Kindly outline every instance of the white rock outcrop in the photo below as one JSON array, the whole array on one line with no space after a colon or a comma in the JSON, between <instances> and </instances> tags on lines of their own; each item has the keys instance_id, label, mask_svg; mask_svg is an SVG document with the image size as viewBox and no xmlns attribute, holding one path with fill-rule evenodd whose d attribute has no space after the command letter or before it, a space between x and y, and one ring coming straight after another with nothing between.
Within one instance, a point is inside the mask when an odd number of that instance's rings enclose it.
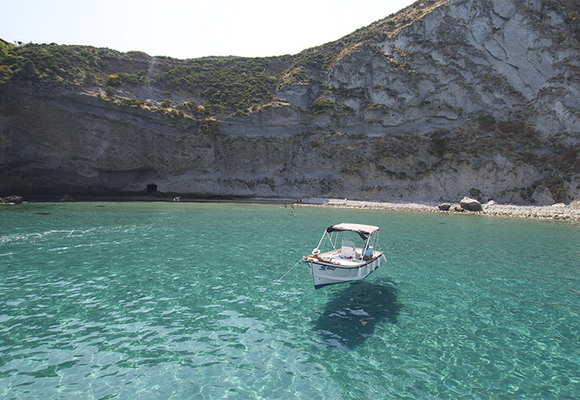
<instances>
[{"instance_id":1,"label":"white rock outcrop","mask_svg":"<svg viewBox=\"0 0 580 400\"><path fill-rule=\"evenodd\" d=\"M371 50L354 52L342 58L330 72L326 85L350 88L367 88L370 102L382 105L382 112L365 115L363 104L354 107L363 120L380 121L385 133L426 133L437 127L459 125L475 114L488 113L499 119L506 120L515 118L522 113L529 115L535 126L545 134L552 134L564 131L580 132L580 85L569 65L580 66L580 49L569 36L569 28L561 16L554 11L544 7L542 2L534 0L453 0L410 24L398 34L379 44L385 56L380 56Z\"/></svg>"}]
</instances>

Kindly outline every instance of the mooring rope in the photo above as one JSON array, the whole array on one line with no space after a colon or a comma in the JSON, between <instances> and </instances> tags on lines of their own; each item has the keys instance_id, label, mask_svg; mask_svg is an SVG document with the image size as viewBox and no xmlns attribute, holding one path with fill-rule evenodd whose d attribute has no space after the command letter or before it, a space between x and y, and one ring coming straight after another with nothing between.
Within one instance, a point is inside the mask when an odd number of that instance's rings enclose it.
<instances>
[{"instance_id":1,"label":"mooring rope","mask_svg":"<svg viewBox=\"0 0 580 400\"><path fill-rule=\"evenodd\" d=\"M291 268L279 279L274 283L274 285L278 284L285 276L301 262L302 262L302 259L300 260Z\"/></svg>"}]
</instances>

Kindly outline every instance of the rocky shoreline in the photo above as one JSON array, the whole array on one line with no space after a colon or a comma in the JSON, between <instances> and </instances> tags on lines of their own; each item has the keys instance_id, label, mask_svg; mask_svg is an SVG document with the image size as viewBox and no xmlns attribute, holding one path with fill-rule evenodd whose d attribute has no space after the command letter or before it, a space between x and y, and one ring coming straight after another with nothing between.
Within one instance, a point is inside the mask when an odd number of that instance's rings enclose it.
<instances>
[{"instance_id":1,"label":"rocky shoreline","mask_svg":"<svg viewBox=\"0 0 580 400\"><path fill-rule=\"evenodd\" d=\"M526 205L500 204L493 201L481 204L481 211L469 211L461 207L461 202L455 203L443 203L449 206L442 210L442 202L384 202L341 199L311 198L300 199L260 198L238 198L210 199L189 198L184 196L179 199L183 202L221 202L244 203L277 204L302 206L325 207L396 211L409 212L427 212L472 215L479 215L524 218L530 218L580 221L580 201L576 200L568 205L562 203L540 206ZM171 201L171 197L132 196L122 197L95 197L75 199L77 201L106 201L117 202ZM21 196L11 196L0 199L0 204L11 205L26 203ZM60 201L74 201L72 196L65 195ZM41 201L59 201L58 199L42 199Z\"/></svg>"},{"instance_id":2,"label":"rocky shoreline","mask_svg":"<svg viewBox=\"0 0 580 400\"><path fill-rule=\"evenodd\" d=\"M21 204L25 201L23 201L23 197L19 196L11 195L12 196L3 197L5 198L0 197L0 205L14 205Z\"/></svg>"},{"instance_id":3,"label":"rocky shoreline","mask_svg":"<svg viewBox=\"0 0 580 400\"><path fill-rule=\"evenodd\" d=\"M344 199L311 199L303 201L303 205L328 207L383 210L414 212L429 212L495 216L523 218L531 218L561 220L571 220L580 221L580 202L577 200L568 205L561 203L543 206L504 204L499 204L492 201L482 204L482 211L473 212L461 209L458 203L452 204L448 211L444 211L439 208L440 203L430 202L380 202L360 201Z\"/></svg>"}]
</instances>

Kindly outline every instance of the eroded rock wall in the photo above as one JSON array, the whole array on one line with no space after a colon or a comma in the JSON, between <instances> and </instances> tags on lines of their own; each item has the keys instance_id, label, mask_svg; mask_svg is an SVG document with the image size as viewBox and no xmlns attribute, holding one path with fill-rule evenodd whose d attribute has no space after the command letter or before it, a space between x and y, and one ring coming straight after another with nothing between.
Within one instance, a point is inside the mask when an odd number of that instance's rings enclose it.
<instances>
[{"instance_id":1,"label":"eroded rock wall","mask_svg":"<svg viewBox=\"0 0 580 400\"><path fill-rule=\"evenodd\" d=\"M328 197L372 200L457 200L467 195L483 200L543 204L580 198L580 78L580 47L565 16L544 6L540 0L451 0L436 8L374 45L363 44L346 49L332 64L326 74L311 74L306 81L282 83L276 90L276 99L241 116L191 117L159 113L144 106L127 106L106 98L102 87L46 89L37 85L16 82L0 85L0 193L51 194L76 193L98 195L146 193L149 184L160 192L206 197L227 196L295 198ZM117 95L132 99L160 95L158 89L137 87L117 91ZM179 99L200 101L198 94L178 93Z\"/></svg>"}]
</instances>

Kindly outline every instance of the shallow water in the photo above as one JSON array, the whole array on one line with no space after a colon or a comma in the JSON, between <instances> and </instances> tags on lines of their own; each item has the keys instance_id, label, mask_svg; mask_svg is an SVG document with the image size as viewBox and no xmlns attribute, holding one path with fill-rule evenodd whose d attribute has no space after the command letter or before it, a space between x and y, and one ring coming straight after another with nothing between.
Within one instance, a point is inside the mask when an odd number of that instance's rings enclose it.
<instances>
[{"instance_id":1,"label":"shallow water","mask_svg":"<svg viewBox=\"0 0 580 400\"><path fill-rule=\"evenodd\" d=\"M295 398L318 399L416 398L440 399L457 398L489 399L514 398L571 399L580 397L580 223L496 218L477 216L409 213L263 205L188 203L43 203L0 208L0 398L87 399ZM325 227L338 221L379 225L388 262L362 283L335 285L315 291L306 267L300 263L278 283L274 283L315 247Z\"/></svg>"}]
</instances>

